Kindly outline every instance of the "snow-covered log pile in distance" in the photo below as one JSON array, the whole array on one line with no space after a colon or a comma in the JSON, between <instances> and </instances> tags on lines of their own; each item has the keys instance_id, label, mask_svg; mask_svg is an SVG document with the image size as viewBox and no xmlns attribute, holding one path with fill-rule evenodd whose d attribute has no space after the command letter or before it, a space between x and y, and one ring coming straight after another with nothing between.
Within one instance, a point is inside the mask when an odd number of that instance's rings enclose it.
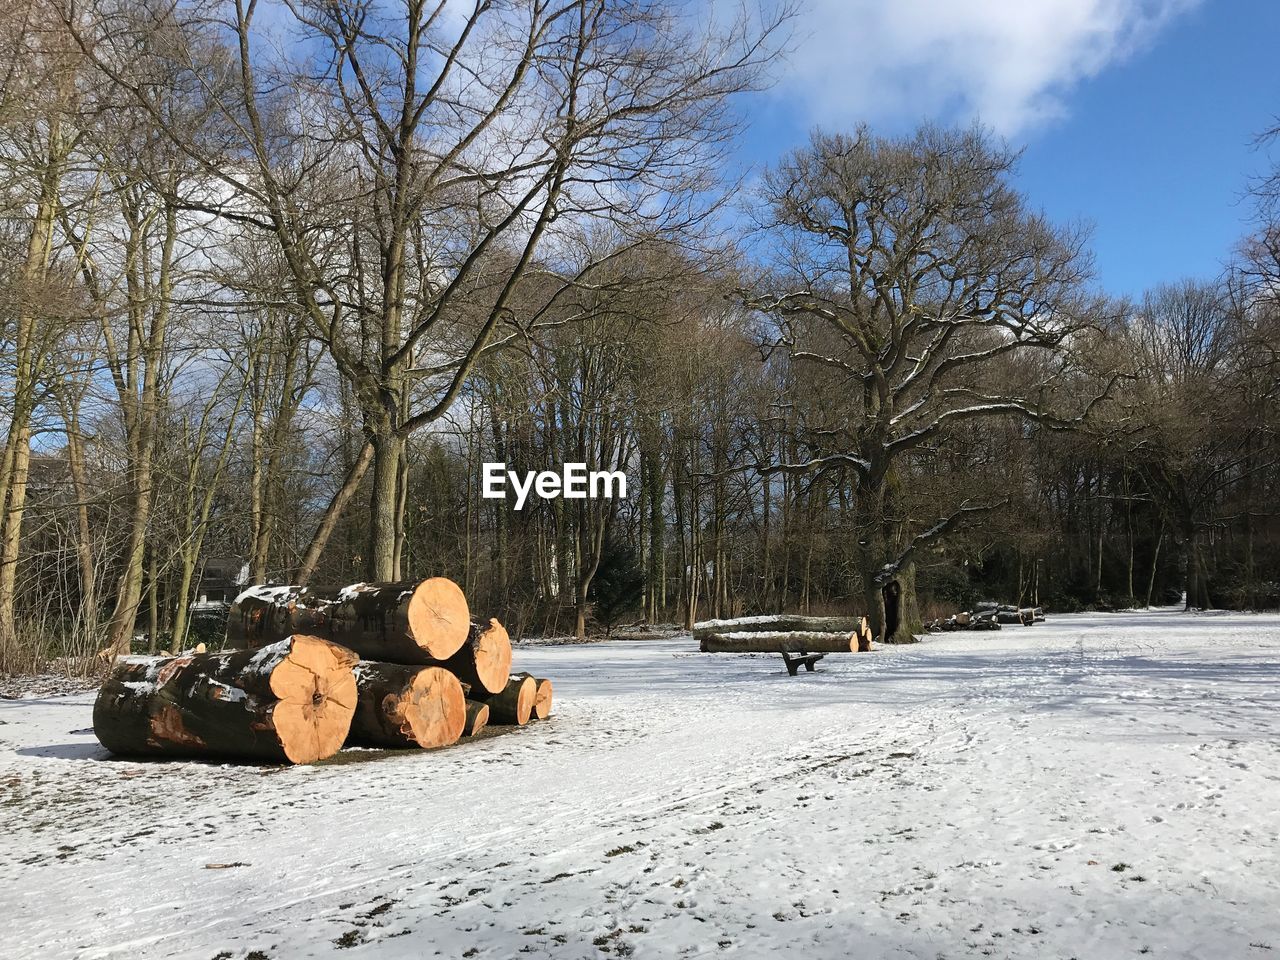
<instances>
[{"instance_id":1,"label":"snow-covered log pile in distance","mask_svg":"<svg viewBox=\"0 0 1280 960\"><path fill-rule=\"evenodd\" d=\"M870 629L866 617L817 617L784 614L744 617L735 619L702 621L694 625L693 636L698 641L700 652L763 652L812 653L857 652L871 649Z\"/></svg>"},{"instance_id":2,"label":"snow-covered log pile in distance","mask_svg":"<svg viewBox=\"0 0 1280 960\"><path fill-rule=\"evenodd\" d=\"M113 754L172 755L304 763L330 757L344 745L434 748L480 733L488 725L523 725L551 714L552 686L550 680L511 674L512 648L507 631L497 619L473 620L463 591L453 581L439 577L408 583L362 583L332 589L295 586L258 586L241 593L229 612L225 651L164 657L129 657L119 660L95 702L94 731Z\"/></svg>"},{"instance_id":3,"label":"snow-covered log pile in distance","mask_svg":"<svg viewBox=\"0 0 1280 960\"><path fill-rule=\"evenodd\" d=\"M1021 607L1014 605L1000 604L994 601L985 601L975 605L973 611L962 611L946 619L938 619L926 625L926 629L931 632L947 632L961 630L995 630L1004 625L1021 625L1030 626L1045 620L1045 616L1041 607Z\"/></svg>"}]
</instances>

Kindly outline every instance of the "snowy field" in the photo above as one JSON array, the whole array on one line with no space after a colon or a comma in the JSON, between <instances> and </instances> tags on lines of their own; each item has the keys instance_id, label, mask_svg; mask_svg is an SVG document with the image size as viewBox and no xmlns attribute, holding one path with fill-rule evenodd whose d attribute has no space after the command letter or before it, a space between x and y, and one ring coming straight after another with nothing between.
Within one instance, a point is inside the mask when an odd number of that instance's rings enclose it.
<instances>
[{"instance_id":1,"label":"snowy field","mask_svg":"<svg viewBox=\"0 0 1280 960\"><path fill-rule=\"evenodd\" d=\"M548 723L446 750L298 769L106 760L91 734L91 695L0 703L0 914L3 957L384 958L648 957L941 958L1280 957L1280 617L1159 613L1053 617L1045 626L933 637L918 645L824 659L817 672L788 679L778 656L699 655L686 639L516 650L516 667L555 679L556 714Z\"/></svg>"}]
</instances>

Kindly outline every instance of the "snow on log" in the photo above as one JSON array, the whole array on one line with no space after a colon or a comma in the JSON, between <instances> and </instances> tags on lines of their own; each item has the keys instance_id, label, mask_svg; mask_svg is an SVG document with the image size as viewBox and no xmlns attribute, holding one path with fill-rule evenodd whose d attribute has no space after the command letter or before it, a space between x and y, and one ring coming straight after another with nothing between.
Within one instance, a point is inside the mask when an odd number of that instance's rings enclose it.
<instances>
[{"instance_id":1,"label":"snow on log","mask_svg":"<svg viewBox=\"0 0 1280 960\"><path fill-rule=\"evenodd\" d=\"M297 632L320 636L355 650L362 658L382 662L434 665L455 655L466 641L471 627L467 602L460 588L450 579L437 577L418 582L388 583L360 583L338 588L283 586L249 588L236 598L229 613L226 640L228 648L257 649Z\"/></svg>"},{"instance_id":2,"label":"snow on log","mask_svg":"<svg viewBox=\"0 0 1280 960\"><path fill-rule=\"evenodd\" d=\"M529 722L536 697L536 681L530 675L512 675L502 692L492 694L473 688L470 693L471 698L488 704L490 708L489 725L524 725Z\"/></svg>"},{"instance_id":3,"label":"snow on log","mask_svg":"<svg viewBox=\"0 0 1280 960\"><path fill-rule=\"evenodd\" d=\"M754 616L731 619L702 621L694 624L693 631L694 638L700 640L705 636L713 634L719 635L750 632L781 633L802 632L825 633L853 633L867 630L866 617L816 617L787 614Z\"/></svg>"},{"instance_id":4,"label":"snow on log","mask_svg":"<svg viewBox=\"0 0 1280 960\"><path fill-rule=\"evenodd\" d=\"M473 737L477 735L487 726L489 718L489 704L467 699L465 720L463 735L469 737Z\"/></svg>"},{"instance_id":5,"label":"snow on log","mask_svg":"<svg viewBox=\"0 0 1280 960\"><path fill-rule=\"evenodd\" d=\"M328 636L336 642L355 650L362 658L394 663L429 665L452 657L466 642L470 628L469 608L463 592L451 579L437 577L416 583L361 583L344 588L328 615Z\"/></svg>"},{"instance_id":6,"label":"snow on log","mask_svg":"<svg viewBox=\"0 0 1280 960\"><path fill-rule=\"evenodd\" d=\"M228 649L258 649L280 641L296 633L322 637L327 635L327 609L336 602L338 589L326 590L293 585L278 586L254 586L247 589L234 599L228 614L225 644Z\"/></svg>"},{"instance_id":7,"label":"snow on log","mask_svg":"<svg viewBox=\"0 0 1280 960\"><path fill-rule=\"evenodd\" d=\"M467 637L460 649L451 657L446 660L435 661L434 665L442 666L470 686L491 694L499 693L504 689L509 678L512 658L512 650L508 632L497 619L490 619L487 623L471 622Z\"/></svg>"},{"instance_id":8,"label":"snow on log","mask_svg":"<svg viewBox=\"0 0 1280 960\"><path fill-rule=\"evenodd\" d=\"M321 638L297 635L260 649L184 655L170 658L122 657L98 693L93 712L93 731L103 746L115 754L204 757L208 756L306 764L335 754L347 736L356 704L355 653Z\"/></svg>"},{"instance_id":9,"label":"snow on log","mask_svg":"<svg viewBox=\"0 0 1280 960\"><path fill-rule=\"evenodd\" d=\"M1034 616L1030 610L1015 610L1010 611L1006 610L1001 610L996 613L994 618L996 622L1005 625L1031 625L1034 621Z\"/></svg>"},{"instance_id":10,"label":"snow on log","mask_svg":"<svg viewBox=\"0 0 1280 960\"><path fill-rule=\"evenodd\" d=\"M455 743L462 734L466 718L466 704L463 686L453 674L441 667L417 666L362 661L355 667L358 701L351 725L349 742L374 746L434 748Z\"/></svg>"},{"instance_id":11,"label":"snow on log","mask_svg":"<svg viewBox=\"0 0 1280 960\"><path fill-rule=\"evenodd\" d=\"M813 653L858 652L866 638L865 633L819 632L788 631L784 632L744 632L706 633L700 638L699 650L705 653L736 653L753 652L776 653Z\"/></svg>"}]
</instances>

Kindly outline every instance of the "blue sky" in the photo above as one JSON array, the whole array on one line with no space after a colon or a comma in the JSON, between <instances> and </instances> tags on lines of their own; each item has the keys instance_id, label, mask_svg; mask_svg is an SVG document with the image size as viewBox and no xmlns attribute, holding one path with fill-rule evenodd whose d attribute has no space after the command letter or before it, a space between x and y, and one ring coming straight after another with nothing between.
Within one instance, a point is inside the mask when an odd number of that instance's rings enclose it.
<instances>
[{"instance_id":1,"label":"blue sky","mask_svg":"<svg viewBox=\"0 0 1280 960\"><path fill-rule=\"evenodd\" d=\"M804 140L813 125L844 129L863 119L885 133L907 130L924 118L965 124L977 116L1024 151L1018 181L1033 202L1056 220L1082 220L1092 224L1099 285L1110 293L1135 296L1160 281L1215 276L1248 226L1248 206L1241 198L1250 177L1270 162L1251 142L1280 112L1280 2L1268 0L810 0L777 88L745 105L750 119L741 159L765 164Z\"/></svg>"}]
</instances>

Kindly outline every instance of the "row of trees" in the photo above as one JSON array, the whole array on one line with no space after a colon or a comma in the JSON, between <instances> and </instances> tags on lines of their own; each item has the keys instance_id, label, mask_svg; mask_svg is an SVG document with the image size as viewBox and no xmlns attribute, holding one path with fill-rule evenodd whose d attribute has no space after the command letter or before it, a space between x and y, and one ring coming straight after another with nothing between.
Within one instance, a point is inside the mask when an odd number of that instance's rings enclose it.
<instances>
[{"instance_id":1,"label":"row of trees","mask_svg":"<svg viewBox=\"0 0 1280 960\"><path fill-rule=\"evenodd\" d=\"M677 3L589 0L447 3L261 5L253 0L77 4L4 2L0 113L0 320L6 423L0 489L0 665L11 670L48 655L188 643L193 601L211 591L215 566L237 583L449 575L516 632L585 632L624 616L660 621L783 609L868 611L879 626L885 585L903 586L908 623L987 593L1065 606L1162 602L1185 592L1189 606L1277 603L1265 573L1276 558L1277 235L1274 180L1257 185L1259 227L1224 280L1162 287L1138 305L1114 302L1092 291L1084 233L1049 223L1010 185L1015 156L983 131L925 128L908 137L820 133L772 167L740 207L723 173L744 94L765 82L791 15L784 6L724 16ZM481 464L495 460L523 472L574 462L628 473L626 500L482 500Z\"/></svg>"}]
</instances>

